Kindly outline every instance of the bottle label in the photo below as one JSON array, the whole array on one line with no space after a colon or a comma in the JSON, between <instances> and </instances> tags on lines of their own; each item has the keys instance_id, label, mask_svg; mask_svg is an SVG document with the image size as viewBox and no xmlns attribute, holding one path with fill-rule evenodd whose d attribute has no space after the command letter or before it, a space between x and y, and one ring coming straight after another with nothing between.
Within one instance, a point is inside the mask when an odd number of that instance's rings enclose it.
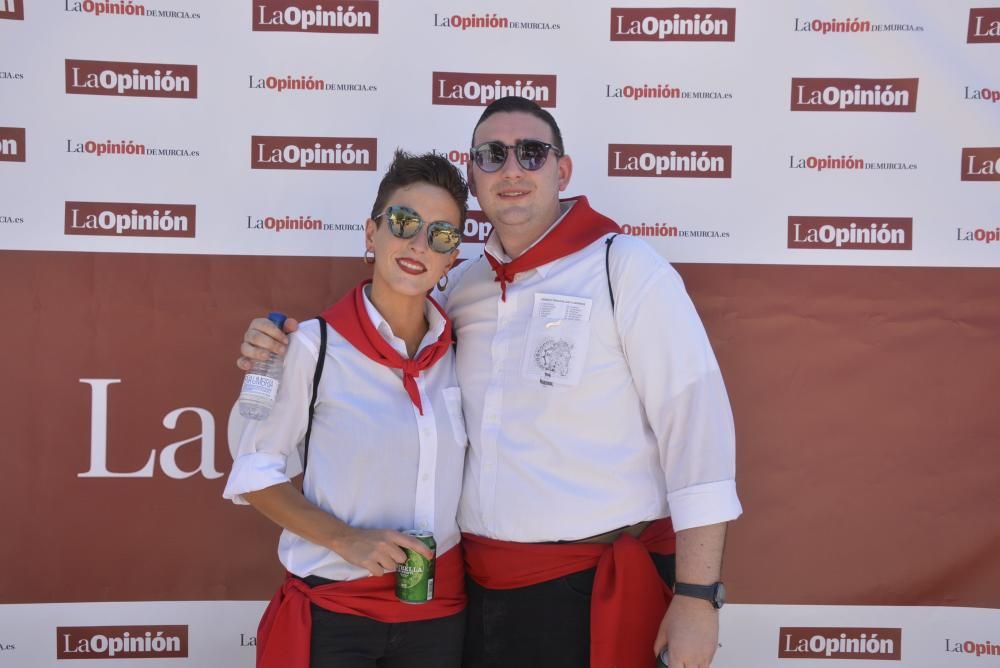
<instances>
[{"instance_id":1,"label":"bottle label","mask_svg":"<svg viewBox=\"0 0 1000 668\"><path fill-rule=\"evenodd\" d=\"M263 375L249 373L245 376L240 396L241 400L264 404L272 404L275 400L277 394L280 381Z\"/></svg>"}]
</instances>

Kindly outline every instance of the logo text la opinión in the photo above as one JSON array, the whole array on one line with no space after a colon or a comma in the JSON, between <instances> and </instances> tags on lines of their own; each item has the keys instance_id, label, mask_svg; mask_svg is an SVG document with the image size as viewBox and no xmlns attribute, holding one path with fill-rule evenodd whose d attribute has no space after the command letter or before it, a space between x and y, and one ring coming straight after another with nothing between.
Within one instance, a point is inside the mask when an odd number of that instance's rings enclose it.
<instances>
[{"instance_id":1,"label":"logo text la opini\u00f3n","mask_svg":"<svg viewBox=\"0 0 1000 668\"><path fill-rule=\"evenodd\" d=\"M379 25L379 3L375 0L355 0L349 3L331 0L252 0L253 14L252 30L270 32L352 33L377 34Z\"/></svg>"},{"instance_id":2,"label":"logo text la opini\u00f3n","mask_svg":"<svg viewBox=\"0 0 1000 668\"><path fill-rule=\"evenodd\" d=\"M912 250L912 218L889 217L792 216L788 216L788 249L877 250Z\"/></svg>"},{"instance_id":3,"label":"logo text la opini\u00f3n","mask_svg":"<svg viewBox=\"0 0 1000 668\"><path fill-rule=\"evenodd\" d=\"M970 147L962 149L962 162L961 181L1000 181L1000 147Z\"/></svg>"},{"instance_id":4,"label":"logo text la opini\u00f3n","mask_svg":"<svg viewBox=\"0 0 1000 668\"><path fill-rule=\"evenodd\" d=\"M642 177L732 178L732 145L667 145L645 144L610 144L608 148L608 176Z\"/></svg>"},{"instance_id":5,"label":"logo text la opini\u00f3n","mask_svg":"<svg viewBox=\"0 0 1000 668\"><path fill-rule=\"evenodd\" d=\"M377 138L351 137L302 137L280 136L252 136L251 141L251 169L258 169L376 171L377 145Z\"/></svg>"},{"instance_id":6,"label":"logo text la opini\u00f3n","mask_svg":"<svg viewBox=\"0 0 1000 668\"><path fill-rule=\"evenodd\" d=\"M4 127L0 127L0 161L19 162L25 162L26 158L26 151L25 146L26 132L25 128Z\"/></svg>"},{"instance_id":7,"label":"logo text la opini\u00f3n","mask_svg":"<svg viewBox=\"0 0 1000 668\"><path fill-rule=\"evenodd\" d=\"M838 659L901 660L902 630L898 628L868 628L846 627L821 628L813 627L782 627L779 631L778 658L817 659Z\"/></svg>"},{"instance_id":8,"label":"logo text la opini\u00f3n","mask_svg":"<svg viewBox=\"0 0 1000 668\"><path fill-rule=\"evenodd\" d=\"M796 78L791 79L791 111L883 112L916 112L918 78L882 79L835 78Z\"/></svg>"},{"instance_id":9,"label":"logo text la opini\u00f3n","mask_svg":"<svg viewBox=\"0 0 1000 668\"><path fill-rule=\"evenodd\" d=\"M24 20L24 11L23 0L0 0L0 19L17 20Z\"/></svg>"},{"instance_id":10,"label":"logo text la opini\u00f3n","mask_svg":"<svg viewBox=\"0 0 1000 668\"><path fill-rule=\"evenodd\" d=\"M112 626L56 627L56 658L61 660L70 659L134 659L157 658L183 658L188 656L188 625L164 625L160 626Z\"/></svg>"},{"instance_id":11,"label":"logo text la opini\u00f3n","mask_svg":"<svg viewBox=\"0 0 1000 668\"><path fill-rule=\"evenodd\" d=\"M432 75L432 104L440 105L485 106L502 97L519 96L535 102L542 107L555 107L557 96L556 75L534 74L504 74L482 73L442 72L435 71Z\"/></svg>"},{"instance_id":12,"label":"logo text la opini\u00f3n","mask_svg":"<svg viewBox=\"0 0 1000 668\"><path fill-rule=\"evenodd\" d=\"M710 41L731 42L735 41L735 26L736 12L735 8L709 8L669 7L665 8L611 8L610 41L679 41L702 42Z\"/></svg>"},{"instance_id":13,"label":"logo text la opini\u00f3n","mask_svg":"<svg viewBox=\"0 0 1000 668\"><path fill-rule=\"evenodd\" d=\"M195 65L82 60L66 59L65 64L65 85L67 94L100 95L135 97L180 98L197 98L198 73Z\"/></svg>"},{"instance_id":14,"label":"logo text la opini\u00f3n","mask_svg":"<svg viewBox=\"0 0 1000 668\"><path fill-rule=\"evenodd\" d=\"M1000 43L1000 7L992 8L974 8L970 9L967 37L967 43Z\"/></svg>"},{"instance_id":15,"label":"logo text la opini\u00f3n","mask_svg":"<svg viewBox=\"0 0 1000 668\"><path fill-rule=\"evenodd\" d=\"M65 207L64 233L68 235L82 235L132 237L196 237L196 205L182 204L102 202L66 201Z\"/></svg>"}]
</instances>

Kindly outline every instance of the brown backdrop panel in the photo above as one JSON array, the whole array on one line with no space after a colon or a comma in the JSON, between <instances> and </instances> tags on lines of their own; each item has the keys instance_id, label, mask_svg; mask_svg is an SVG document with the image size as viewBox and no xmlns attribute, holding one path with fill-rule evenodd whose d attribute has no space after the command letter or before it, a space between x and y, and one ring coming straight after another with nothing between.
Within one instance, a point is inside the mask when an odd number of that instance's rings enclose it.
<instances>
[{"instance_id":1,"label":"brown backdrop panel","mask_svg":"<svg viewBox=\"0 0 1000 668\"><path fill-rule=\"evenodd\" d=\"M181 255L9 252L0 254L0 285L4 286L2 305L9 318L4 339L12 345L10 381L4 392L4 480L0 500L7 527L0 554L8 576L0 579L0 602L54 601L268 599L281 573L274 554L277 531L248 507L236 507L220 498L226 477L208 480L199 475L183 480L168 479L158 464L154 478L78 478L90 462L91 390L80 378L114 378L123 381L108 388L108 464L111 471L138 471L152 451L200 433L197 416L183 415L174 431L161 426L164 415L177 408L196 405L214 414L216 468L227 474L231 464L226 437L227 417L243 376L233 364L249 317L277 307L308 316L357 280L362 261L334 263L327 259ZM181 447L179 465L190 470L197 466L199 443Z\"/></svg>"},{"instance_id":2,"label":"brown backdrop panel","mask_svg":"<svg viewBox=\"0 0 1000 668\"><path fill-rule=\"evenodd\" d=\"M709 330L732 397L738 434L738 487L747 513L732 528L725 568L738 602L982 606L1000 608L1000 522L1000 418L994 404L1000 392L1000 270L947 268L689 265L679 267Z\"/></svg>"},{"instance_id":3,"label":"brown backdrop panel","mask_svg":"<svg viewBox=\"0 0 1000 668\"><path fill-rule=\"evenodd\" d=\"M731 390L739 437L739 489L747 512L731 529L725 573L737 602L914 604L1000 607L1000 531L995 520L1000 503L1000 422L992 405L1000 389L1000 270L718 265L681 265L680 269L708 328ZM214 415L216 469L229 472L226 423L242 375L232 365L248 317L277 306L298 317L313 315L366 273L359 259L1 252L0 303L6 314L7 381L2 391L4 484L0 489L6 538L0 542L0 603L107 600L268 599L281 576L274 552L277 531L249 509L220 500L225 478L171 480L158 465L153 478L79 478L91 461L91 390L80 378L122 379L108 389L108 469L134 472L170 444L199 434L199 419L187 413L172 431L161 424L167 412L191 405ZM200 442L181 447L180 467L197 467Z\"/></svg>"}]
</instances>

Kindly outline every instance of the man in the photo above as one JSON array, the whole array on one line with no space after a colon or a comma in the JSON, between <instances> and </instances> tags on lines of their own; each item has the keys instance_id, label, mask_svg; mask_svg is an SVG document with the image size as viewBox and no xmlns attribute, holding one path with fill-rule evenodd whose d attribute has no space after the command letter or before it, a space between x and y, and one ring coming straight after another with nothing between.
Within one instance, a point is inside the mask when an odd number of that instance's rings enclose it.
<instances>
[{"instance_id":1,"label":"man","mask_svg":"<svg viewBox=\"0 0 1000 668\"><path fill-rule=\"evenodd\" d=\"M485 109L473 133L468 176L470 189L495 229L482 257L453 270L446 304L456 332L458 373L470 441L459 513L467 559L469 598L465 666L581 666L635 668L653 665L653 653L668 647L670 667L708 667L717 648L721 565L726 523L742 512L736 493L732 415L722 378L704 330L676 272L642 241L623 235L607 245L618 225L591 209L585 197L560 201L574 170L552 115L521 97L500 98ZM249 358L280 349L277 329L255 320L241 350ZM676 567L677 592L664 611Z\"/></svg>"}]
</instances>

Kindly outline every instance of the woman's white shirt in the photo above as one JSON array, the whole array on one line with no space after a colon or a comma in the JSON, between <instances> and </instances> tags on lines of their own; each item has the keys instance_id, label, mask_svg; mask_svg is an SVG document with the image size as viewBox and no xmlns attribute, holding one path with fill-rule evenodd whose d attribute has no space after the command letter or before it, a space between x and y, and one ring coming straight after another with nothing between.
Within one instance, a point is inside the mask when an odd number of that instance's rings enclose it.
<instances>
[{"instance_id":1,"label":"woman's white shirt","mask_svg":"<svg viewBox=\"0 0 1000 668\"><path fill-rule=\"evenodd\" d=\"M368 358L326 324L328 337L326 355L313 422L304 487L308 500L354 528L433 530L440 555L460 542L456 519L467 441L452 349L416 378L423 410L422 416L404 390L400 373ZM276 404L267 420L243 420L235 450L234 463L223 497L244 504L243 494L286 482L299 471L320 341L319 320L309 320L291 336ZM288 571L298 576L315 575L334 580L350 580L368 576L368 571L345 562L339 555L286 530L280 535L278 557ZM380 335L406 358L405 342L396 336L365 294L365 307ZM428 301L424 310L430 327L418 350L437 341L446 321Z\"/></svg>"}]
</instances>

